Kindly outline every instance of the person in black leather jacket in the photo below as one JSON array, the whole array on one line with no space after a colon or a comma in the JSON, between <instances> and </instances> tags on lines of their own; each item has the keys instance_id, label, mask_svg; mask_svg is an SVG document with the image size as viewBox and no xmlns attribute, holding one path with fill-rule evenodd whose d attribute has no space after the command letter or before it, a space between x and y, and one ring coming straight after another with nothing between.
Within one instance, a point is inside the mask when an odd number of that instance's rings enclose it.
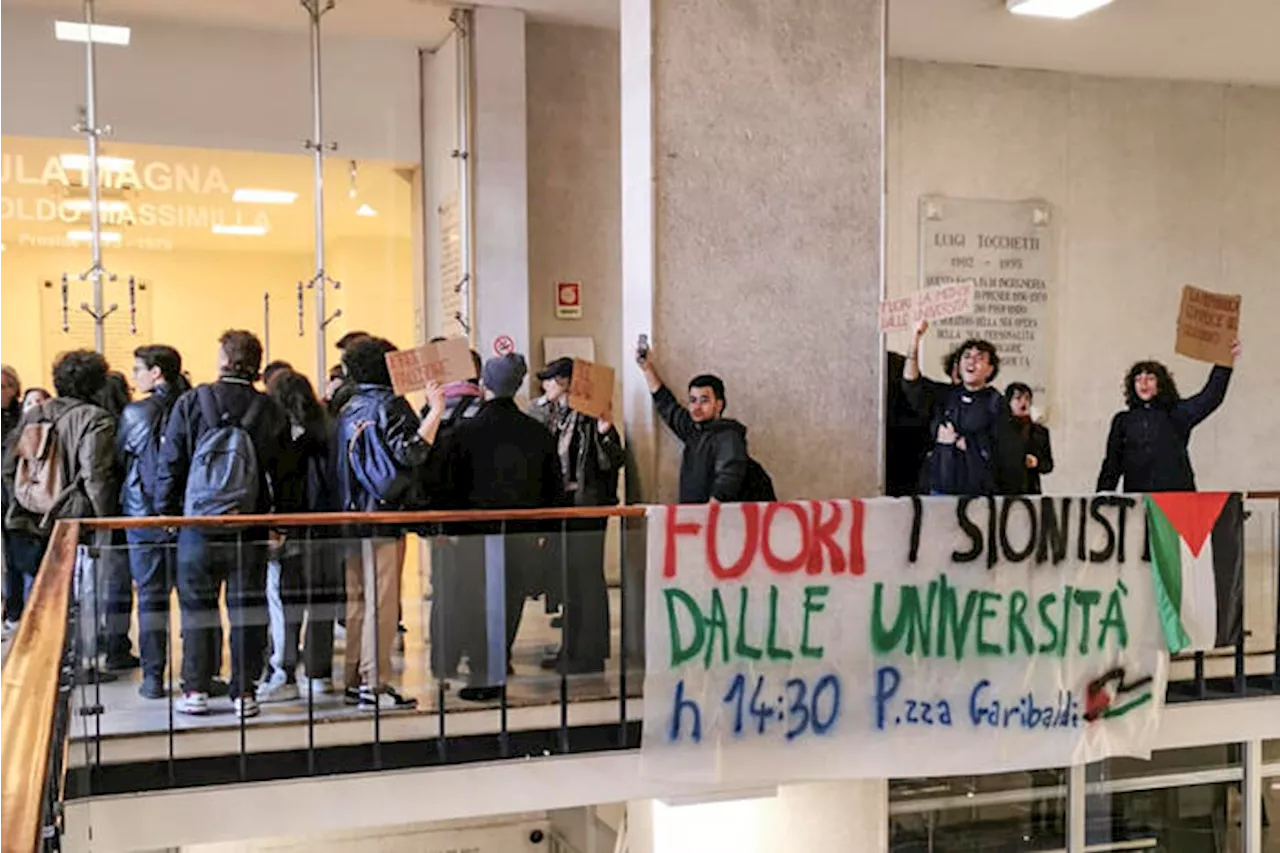
<instances>
[{"instance_id":1,"label":"person in black leather jacket","mask_svg":"<svg viewBox=\"0 0 1280 853\"><path fill-rule=\"evenodd\" d=\"M176 349L162 344L138 347L134 352L133 379L137 392L149 395L124 407L117 431L117 465L122 474L120 500L122 514L129 517L147 517L156 515L156 466L167 420L175 402L189 388L183 375L181 357ZM144 698L159 699L165 697L164 672L168 655L168 631L170 595L175 580L164 563L169 537L157 527L126 530L129 565L138 600L139 642L143 682L139 692Z\"/></svg>"},{"instance_id":2,"label":"person in black leather jacket","mask_svg":"<svg viewBox=\"0 0 1280 853\"><path fill-rule=\"evenodd\" d=\"M739 422L723 416L726 403L724 383L718 377L708 374L693 377L688 386L688 407L681 406L673 393L666 387L657 371L651 350L645 345L637 350L637 360L653 398L658 414L684 446L679 481L679 502L683 504L704 504L712 501L731 502L740 500L748 469L747 428Z\"/></svg>"},{"instance_id":3,"label":"person in black leather jacket","mask_svg":"<svg viewBox=\"0 0 1280 853\"><path fill-rule=\"evenodd\" d=\"M1111 423L1106 452L1098 478L1097 492L1114 491L1122 484L1125 492L1196 491L1196 482L1188 451L1192 430L1214 412L1224 401L1232 371L1230 367L1214 366L1202 391L1186 399L1180 397L1172 376L1163 364L1152 360L1134 364L1125 377L1125 396L1127 409L1116 414ZM1237 359L1241 352L1241 342L1234 341L1232 353Z\"/></svg>"},{"instance_id":4,"label":"person in black leather jacket","mask_svg":"<svg viewBox=\"0 0 1280 853\"><path fill-rule=\"evenodd\" d=\"M357 512L388 511L412 508L420 500L414 493L422 481L422 472L443 417L445 393L434 383L426 388L430 405L426 416L420 421L407 401L393 390L385 356L397 348L385 339L365 336L350 343L343 352L343 366L354 391L339 413L333 445L333 477L340 510ZM361 538L361 553L348 557L346 564L346 607L345 700L364 709L405 710L416 707L416 700L399 694L391 685L391 654L396 640L400 598L401 547L398 538L374 537L375 531L356 531ZM394 465L395 473L379 495L369 492L371 477L359 467L378 461Z\"/></svg>"}]
</instances>

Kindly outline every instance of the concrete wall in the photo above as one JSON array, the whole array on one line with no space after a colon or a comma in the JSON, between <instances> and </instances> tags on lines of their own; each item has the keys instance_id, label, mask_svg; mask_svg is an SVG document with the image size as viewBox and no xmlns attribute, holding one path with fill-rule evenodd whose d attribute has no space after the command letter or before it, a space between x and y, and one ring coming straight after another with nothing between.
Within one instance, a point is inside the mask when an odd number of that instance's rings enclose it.
<instances>
[{"instance_id":1,"label":"concrete wall","mask_svg":"<svg viewBox=\"0 0 1280 853\"><path fill-rule=\"evenodd\" d=\"M643 9L622 8L623 88L629 95L645 67L645 27L651 10L653 94L652 212L644 210L644 152L624 153L624 228L654 227L650 330L659 367L672 386L680 388L696 372L717 371L728 385L729 414L750 425L750 449L773 474L780 496L821 498L867 494L876 490L880 360L876 314L880 293L882 6L878 0L740 0L696 3L656 0ZM674 499L678 474L678 445L662 430L652 482L643 482L648 460L637 460L643 498ZM624 258L626 289L645 293L643 261ZM644 141L643 118L626 109L623 133ZM636 328L643 307L627 296L626 329ZM628 408L627 423L631 435L653 429ZM641 397L629 383L627 402Z\"/></svg>"},{"instance_id":2,"label":"concrete wall","mask_svg":"<svg viewBox=\"0 0 1280 853\"><path fill-rule=\"evenodd\" d=\"M542 340L548 336L588 336L595 340L597 361L619 368L626 366L621 335L621 259L619 45L617 30L537 23L526 29L528 111L529 303L532 359L542 358ZM580 281L583 287L583 317L579 321L555 319L555 286L558 281Z\"/></svg>"},{"instance_id":3,"label":"concrete wall","mask_svg":"<svg viewBox=\"0 0 1280 853\"><path fill-rule=\"evenodd\" d=\"M1094 487L1111 414L1122 406L1122 378L1131 362L1153 356L1171 365L1184 395L1200 390L1209 366L1173 355L1174 329L1182 284L1193 283L1211 290L1244 294L1241 335L1247 345L1225 406L1195 432L1192 455L1201 488L1276 488L1280 483L1280 455L1274 451L1274 432L1280 417L1280 336L1273 330L1280 311L1276 272L1280 267L1280 90L1178 82L1116 79L895 60L886 81L890 292L905 293L917 286L917 201L922 194L998 199L1042 197L1053 203L1060 233L1060 273L1052 294L1057 330L1050 410L1057 471L1044 481L1047 491L1089 491ZM890 344L901 350L906 341L896 336Z\"/></svg>"}]
</instances>

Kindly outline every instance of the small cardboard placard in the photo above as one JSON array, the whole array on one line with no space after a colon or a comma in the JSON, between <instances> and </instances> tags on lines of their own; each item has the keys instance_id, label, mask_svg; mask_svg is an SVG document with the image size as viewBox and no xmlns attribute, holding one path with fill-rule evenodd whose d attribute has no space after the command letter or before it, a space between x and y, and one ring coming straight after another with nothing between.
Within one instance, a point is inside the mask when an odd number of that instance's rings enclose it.
<instances>
[{"instance_id":1,"label":"small cardboard placard","mask_svg":"<svg viewBox=\"0 0 1280 853\"><path fill-rule=\"evenodd\" d=\"M910 329L920 320L934 321L973 313L975 306L975 282L971 280L930 286L918 291L907 297L883 301L880 306L880 326L882 333Z\"/></svg>"},{"instance_id":2,"label":"small cardboard placard","mask_svg":"<svg viewBox=\"0 0 1280 853\"><path fill-rule=\"evenodd\" d=\"M573 370L569 392L569 405L571 409L585 415L599 419L611 420L615 373L612 368L581 359L574 359Z\"/></svg>"},{"instance_id":3,"label":"small cardboard placard","mask_svg":"<svg viewBox=\"0 0 1280 853\"><path fill-rule=\"evenodd\" d=\"M1242 299L1239 294L1218 294L1187 285L1183 289L1175 349L1177 353L1193 359L1227 367L1233 366L1232 346L1238 335L1239 318Z\"/></svg>"},{"instance_id":4,"label":"small cardboard placard","mask_svg":"<svg viewBox=\"0 0 1280 853\"><path fill-rule=\"evenodd\" d=\"M399 395L424 390L430 381L442 384L472 379L475 371L467 338L455 337L436 343L428 343L413 349L391 352L386 355L386 361L391 377L394 391Z\"/></svg>"}]
</instances>

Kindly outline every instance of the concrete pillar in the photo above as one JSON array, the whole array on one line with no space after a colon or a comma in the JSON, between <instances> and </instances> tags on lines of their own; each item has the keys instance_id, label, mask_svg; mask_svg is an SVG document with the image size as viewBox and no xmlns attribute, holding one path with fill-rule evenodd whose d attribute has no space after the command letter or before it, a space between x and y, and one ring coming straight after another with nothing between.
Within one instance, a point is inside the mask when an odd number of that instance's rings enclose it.
<instances>
[{"instance_id":1,"label":"concrete pillar","mask_svg":"<svg viewBox=\"0 0 1280 853\"><path fill-rule=\"evenodd\" d=\"M528 354L530 345L529 314L525 18L524 11L481 6L474 10L474 80L473 154L475 203L476 347L485 359L494 355L494 341L506 336L514 341L517 351Z\"/></svg>"},{"instance_id":2,"label":"concrete pillar","mask_svg":"<svg viewBox=\"0 0 1280 853\"><path fill-rule=\"evenodd\" d=\"M772 853L776 851L804 851L808 853L842 853L855 850L875 851L888 849L888 811L886 782L864 781L788 784L759 797L688 804L649 800L627 804L627 837L629 853Z\"/></svg>"},{"instance_id":3,"label":"concrete pillar","mask_svg":"<svg viewBox=\"0 0 1280 853\"><path fill-rule=\"evenodd\" d=\"M650 334L660 370L678 395L693 374L714 371L727 382L730 415L748 424L750 450L772 473L780 496L818 498L870 495L879 490L880 362L877 310L881 292L883 0L621 0L624 342L628 351L641 331ZM628 486L631 500L672 500L676 494L679 446L654 424L640 375L630 366L623 372L627 437L636 458Z\"/></svg>"}]
</instances>

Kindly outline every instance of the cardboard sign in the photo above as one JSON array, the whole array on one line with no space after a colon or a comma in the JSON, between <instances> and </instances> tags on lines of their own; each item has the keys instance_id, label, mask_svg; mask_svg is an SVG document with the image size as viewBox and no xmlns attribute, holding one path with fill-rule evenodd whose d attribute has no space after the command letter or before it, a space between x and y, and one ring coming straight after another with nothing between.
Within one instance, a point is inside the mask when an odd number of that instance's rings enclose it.
<instances>
[{"instance_id":1,"label":"cardboard sign","mask_svg":"<svg viewBox=\"0 0 1280 853\"><path fill-rule=\"evenodd\" d=\"M882 332L911 329L920 320L934 321L973 313L975 304L975 282L966 281L927 287L907 297L882 302L880 308L880 326Z\"/></svg>"},{"instance_id":2,"label":"cardboard sign","mask_svg":"<svg viewBox=\"0 0 1280 853\"><path fill-rule=\"evenodd\" d=\"M386 355L386 361L391 377L394 391L400 395L422 390L432 381L443 384L471 379L476 374L467 339L459 337L435 343L428 343L414 349L391 352Z\"/></svg>"},{"instance_id":3,"label":"cardboard sign","mask_svg":"<svg viewBox=\"0 0 1280 853\"><path fill-rule=\"evenodd\" d=\"M581 282L559 282L556 287L556 318L561 319L581 319L583 315L581 300Z\"/></svg>"},{"instance_id":4,"label":"cardboard sign","mask_svg":"<svg viewBox=\"0 0 1280 853\"><path fill-rule=\"evenodd\" d=\"M574 359L573 370L570 386L569 407L575 411L594 418L610 420L612 416L612 399L614 387L614 370L609 367L580 359Z\"/></svg>"},{"instance_id":5,"label":"cardboard sign","mask_svg":"<svg viewBox=\"0 0 1280 853\"><path fill-rule=\"evenodd\" d=\"M1183 289L1178 325L1175 352L1193 359L1228 367L1233 366L1232 345L1237 338L1241 301L1241 295L1213 293L1186 284Z\"/></svg>"}]
</instances>

